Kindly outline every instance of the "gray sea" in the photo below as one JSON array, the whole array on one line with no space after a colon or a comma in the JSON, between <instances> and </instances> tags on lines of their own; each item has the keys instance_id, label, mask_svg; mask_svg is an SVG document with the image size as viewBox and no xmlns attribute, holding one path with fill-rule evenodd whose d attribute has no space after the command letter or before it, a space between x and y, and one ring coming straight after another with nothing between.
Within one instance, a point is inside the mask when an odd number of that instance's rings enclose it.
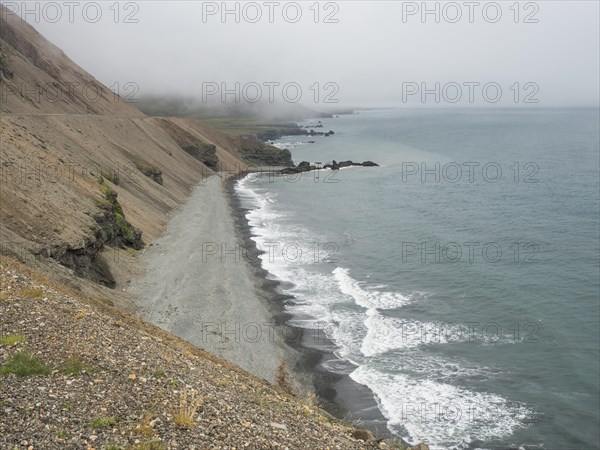
<instances>
[{"instance_id":1,"label":"gray sea","mask_svg":"<svg viewBox=\"0 0 600 450\"><path fill-rule=\"evenodd\" d=\"M327 370L345 374L371 390L391 432L412 442L427 440L433 448L490 448L599 449L599 318L600 288L599 163L599 113L593 109L561 109L365 110L322 121L321 131L334 130L333 137L284 137L275 144L292 149L294 162L376 161L381 167L357 167L275 177L253 174L240 181L236 189L246 207L255 242L265 251L261 264L295 300L287 306L292 325L310 329L321 328L334 343L339 360L325 362ZM317 119L301 125L318 125Z\"/></svg>"}]
</instances>

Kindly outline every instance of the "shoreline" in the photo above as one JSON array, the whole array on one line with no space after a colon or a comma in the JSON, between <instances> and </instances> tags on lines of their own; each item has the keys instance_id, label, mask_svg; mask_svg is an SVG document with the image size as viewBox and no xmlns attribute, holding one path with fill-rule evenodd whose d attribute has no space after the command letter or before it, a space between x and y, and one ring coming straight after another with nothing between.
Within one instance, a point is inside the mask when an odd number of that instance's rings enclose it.
<instances>
[{"instance_id":1,"label":"shoreline","mask_svg":"<svg viewBox=\"0 0 600 450\"><path fill-rule=\"evenodd\" d=\"M235 184L252 172L242 172L225 180L225 189L228 197L237 234L248 255L247 262L253 269L257 282L261 284L264 295L273 306L273 319L282 325L295 331L284 336L284 343L298 352L299 356L291 370L295 376L308 381L316 393L322 408L339 419L357 422L362 427L370 431L379 439L400 439L387 429L387 420L380 411L373 392L367 387L352 380L349 375L330 372L322 364L328 361L347 363L334 354L335 345L322 330L311 330L290 326L285 323L294 316L284 311L286 302L293 302L296 298L281 291L281 282L267 278L269 272L263 268L259 257L263 252L259 250L252 239L252 228L249 224L246 215L250 210L241 206L240 200L235 191Z\"/></svg>"},{"instance_id":2,"label":"shoreline","mask_svg":"<svg viewBox=\"0 0 600 450\"><path fill-rule=\"evenodd\" d=\"M262 284L253 271L236 250L238 240L230 204L220 176L212 175L198 184L186 202L174 212L163 235L150 245L139 260L144 273L141 277L133 279L127 290L134 298L135 315L219 357L227 360L256 376L276 385L280 367L293 364L296 356L283 342L277 330L279 321L273 311L274 299L264 297ZM223 249L220 255L216 249Z\"/></svg>"}]
</instances>

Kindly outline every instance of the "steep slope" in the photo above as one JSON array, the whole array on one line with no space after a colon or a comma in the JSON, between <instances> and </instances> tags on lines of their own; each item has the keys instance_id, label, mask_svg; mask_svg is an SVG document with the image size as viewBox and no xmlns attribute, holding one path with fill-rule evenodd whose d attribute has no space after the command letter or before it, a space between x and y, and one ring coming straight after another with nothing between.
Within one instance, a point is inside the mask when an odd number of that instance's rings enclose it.
<instances>
[{"instance_id":1,"label":"steep slope","mask_svg":"<svg viewBox=\"0 0 600 450\"><path fill-rule=\"evenodd\" d=\"M193 120L150 118L115 94L74 63L59 49L47 41L32 27L0 6L2 10L0 21L0 87L2 94L0 109L0 164L1 172L0 199L0 236L2 253L14 255L33 264L43 264L77 284L74 274L108 287L116 287L128 279L128 271L137 270L131 263L133 253L157 237L165 228L169 212L182 203L197 184L216 171L236 172L246 167L237 150L245 144ZM213 149L213 157L207 161L186 150L180 135ZM290 155L282 153L285 162Z\"/></svg>"}]
</instances>

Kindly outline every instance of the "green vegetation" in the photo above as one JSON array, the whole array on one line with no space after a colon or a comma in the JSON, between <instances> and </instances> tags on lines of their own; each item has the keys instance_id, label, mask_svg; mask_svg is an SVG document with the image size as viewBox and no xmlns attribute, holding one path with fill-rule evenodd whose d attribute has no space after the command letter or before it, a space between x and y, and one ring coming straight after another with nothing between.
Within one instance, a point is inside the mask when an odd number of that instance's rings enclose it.
<instances>
[{"instance_id":1,"label":"green vegetation","mask_svg":"<svg viewBox=\"0 0 600 450\"><path fill-rule=\"evenodd\" d=\"M252 135L279 130L284 127L282 125L272 124L265 124L263 119L255 117L218 116L220 117L206 117L201 120L219 130L235 136Z\"/></svg>"},{"instance_id":2,"label":"green vegetation","mask_svg":"<svg viewBox=\"0 0 600 450\"><path fill-rule=\"evenodd\" d=\"M131 226L124 216L123 210L117 199L117 195L111 187L102 180L100 186L105 198L98 202L98 206L113 213L116 226L119 228L123 236L127 239L132 240L134 236L133 229L132 231Z\"/></svg>"},{"instance_id":3,"label":"green vegetation","mask_svg":"<svg viewBox=\"0 0 600 450\"><path fill-rule=\"evenodd\" d=\"M158 369L151 373L154 378L162 378L166 377L166 375L165 371L161 369Z\"/></svg>"},{"instance_id":4,"label":"green vegetation","mask_svg":"<svg viewBox=\"0 0 600 450\"><path fill-rule=\"evenodd\" d=\"M10 374L14 374L20 377L23 377L37 375L46 375L50 373L50 369L35 357L25 352L18 352L8 358L6 365L0 369L0 374L6 375Z\"/></svg>"},{"instance_id":5,"label":"green vegetation","mask_svg":"<svg viewBox=\"0 0 600 450\"><path fill-rule=\"evenodd\" d=\"M67 434L66 430L62 429L58 429L56 433L56 435L59 439L63 439L64 440L68 438L68 434Z\"/></svg>"},{"instance_id":6,"label":"green vegetation","mask_svg":"<svg viewBox=\"0 0 600 450\"><path fill-rule=\"evenodd\" d=\"M6 335L8 336L0 337L0 346L10 346L18 343L22 343L25 342L25 338L21 335Z\"/></svg>"},{"instance_id":7,"label":"green vegetation","mask_svg":"<svg viewBox=\"0 0 600 450\"><path fill-rule=\"evenodd\" d=\"M132 447L129 447L133 450L163 450L166 448L163 443L157 440L150 440L152 441L147 441L136 444Z\"/></svg>"},{"instance_id":8,"label":"green vegetation","mask_svg":"<svg viewBox=\"0 0 600 450\"><path fill-rule=\"evenodd\" d=\"M112 182L113 184L118 185L119 183L119 178L117 173L109 170L101 170L101 177L106 179Z\"/></svg>"},{"instance_id":9,"label":"green vegetation","mask_svg":"<svg viewBox=\"0 0 600 450\"><path fill-rule=\"evenodd\" d=\"M84 371L88 372L92 372L94 371L93 367L88 364L81 358L77 356L74 356L69 358L65 361L61 367L61 371L65 374L70 375L77 375Z\"/></svg>"},{"instance_id":10,"label":"green vegetation","mask_svg":"<svg viewBox=\"0 0 600 450\"><path fill-rule=\"evenodd\" d=\"M116 418L111 416L102 416L104 417L99 417L90 421L89 426L94 430L106 428L113 426L116 424Z\"/></svg>"},{"instance_id":11,"label":"green vegetation","mask_svg":"<svg viewBox=\"0 0 600 450\"><path fill-rule=\"evenodd\" d=\"M146 171L150 171L161 172L159 167L157 165L145 162L140 161L136 161L135 164L136 168L142 172Z\"/></svg>"}]
</instances>

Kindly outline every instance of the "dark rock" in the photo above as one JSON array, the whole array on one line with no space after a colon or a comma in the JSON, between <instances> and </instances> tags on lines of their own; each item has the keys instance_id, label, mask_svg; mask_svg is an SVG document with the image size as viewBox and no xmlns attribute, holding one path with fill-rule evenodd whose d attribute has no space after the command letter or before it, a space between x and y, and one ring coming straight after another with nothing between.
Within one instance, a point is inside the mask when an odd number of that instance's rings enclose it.
<instances>
[{"instance_id":1,"label":"dark rock","mask_svg":"<svg viewBox=\"0 0 600 450\"><path fill-rule=\"evenodd\" d=\"M255 140L259 140L264 142L269 141L273 141L280 138L284 136L307 135L308 133L306 130L294 124L288 125L283 125L279 128L273 130L269 130L252 136L243 136L247 139Z\"/></svg>"},{"instance_id":2,"label":"dark rock","mask_svg":"<svg viewBox=\"0 0 600 450\"><path fill-rule=\"evenodd\" d=\"M193 145L188 145L182 148L184 151L205 164L205 165L214 170L217 169L219 160L216 154L216 146L202 142L199 142Z\"/></svg>"},{"instance_id":3,"label":"dark rock","mask_svg":"<svg viewBox=\"0 0 600 450\"><path fill-rule=\"evenodd\" d=\"M240 156L247 164L265 166L293 166L293 162L291 156L291 152L287 149L280 149L276 147L259 142L243 141L241 147L236 150Z\"/></svg>"},{"instance_id":4,"label":"dark rock","mask_svg":"<svg viewBox=\"0 0 600 450\"><path fill-rule=\"evenodd\" d=\"M366 161L362 163L362 166L367 167L377 167L380 165L372 161Z\"/></svg>"},{"instance_id":5,"label":"dark rock","mask_svg":"<svg viewBox=\"0 0 600 450\"><path fill-rule=\"evenodd\" d=\"M97 215L93 218L101 228L97 231L102 242L114 247L123 248L129 247L138 250L142 249L144 245L142 238L142 232L127 221L124 216L120 205L117 201L112 209L104 208L102 214Z\"/></svg>"},{"instance_id":6,"label":"dark rock","mask_svg":"<svg viewBox=\"0 0 600 450\"><path fill-rule=\"evenodd\" d=\"M137 165L139 171L143 174L151 179L157 183L163 186L162 172L156 167L148 165Z\"/></svg>"},{"instance_id":7,"label":"dark rock","mask_svg":"<svg viewBox=\"0 0 600 450\"><path fill-rule=\"evenodd\" d=\"M104 246L101 236L97 235L92 237L85 239L81 246L74 246L67 244L60 244L48 249L42 249L36 254L54 259L64 266L71 269L79 277L84 278L111 288L116 287L116 282L100 253Z\"/></svg>"},{"instance_id":8,"label":"dark rock","mask_svg":"<svg viewBox=\"0 0 600 450\"><path fill-rule=\"evenodd\" d=\"M365 442L375 441L375 438L372 432L368 430L360 429L354 429L351 433L351 434L354 439L361 440Z\"/></svg>"}]
</instances>

